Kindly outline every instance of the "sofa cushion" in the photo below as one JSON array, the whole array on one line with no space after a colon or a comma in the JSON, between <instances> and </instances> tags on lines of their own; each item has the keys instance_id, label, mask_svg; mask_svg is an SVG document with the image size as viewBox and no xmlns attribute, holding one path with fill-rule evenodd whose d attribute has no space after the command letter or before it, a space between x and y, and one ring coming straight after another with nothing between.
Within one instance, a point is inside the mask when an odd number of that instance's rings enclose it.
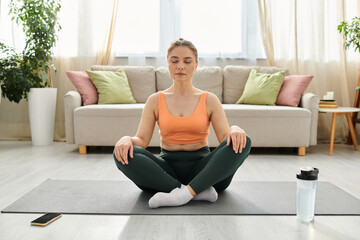
<instances>
[{"instance_id":1,"label":"sofa cushion","mask_svg":"<svg viewBox=\"0 0 360 240\"><path fill-rule=\"evenodd\" d=\"M275 105L279 91L284 81L284 72L279 72L272 74L263 73L259 73L257 70L253 69L250 73L249 77L246 83L243 93L240 98L236 103L268 105Z\"/></svg>"},{"instance_id":2,"label":"sofa cushion","mask_svg":"<svg viewBox=\"0 0 360 240\"><path fill-rule=\"evenodd\" d=\"M99 96L98 104L119 104L136 103L129 86L128 80L124 70L120 69L117 71L87 71L91 80L94 84L97 89Z\"/></svg>"},{"instance_id":3,"label":"sofa cushion","mask_svg":"<svg viewBox=\"0 0 360 240\"><path fill-rule=\"evenodd\" d=\"M193 76L193 86L202 90L211 92L215 94L219 99L222 103L222 90L223 80L222 71L220 67L198 67L196 71ZM171 78L167 67L159 67L156 71L157 86L157 90L162 91L170 87L173 82Z\"/></svg>"},{"instance_id":4,"label":"sofa cushion","mask_svg":"<svg viewBox=\"0 0 360 240\"><path fill-rule=\"evenodd\" d=\"M123 136L134 136L139 125L140 119L144 105L145 104L106 104L102 105L90 105L79 107L74 110L74 134L75 142L79 144L93 146L114 146L119 139ZM157 146L159 146L158 142Z\"/></svg>"},{"instance_id":5,"label":"sofa cushion","mask_svg":"<svg viewBox=\"0 0 360 240\"><path fill-rule=\"evenodd\" d=\"M284 71L286 76L290 74L286 68L274 67L270 67L264 66L266 67L254 66L226 66L223 73L224 77L224 94L223 92L224 99L224 103L229 104L234 104L241 96L245 87L246 82L252 69L256 69L261 73L270 73L270 74L282 71Z\"/></svg>"},{"instance_id":6,"label":"sofa cushion","mask_svg":"<svg viewBox=\"0 0 360 240\"><path fill-rule=\"evenodd\" d=\"M156 92L155 73L155 68L151 66L111 66L95 65L91 67L91 70L98 71L116 71L119 69L123 69L127 76L132 93L137 103L145 103L148 97L152 94Z\"/></svg>"},{"instance_id":7,"label":"sofa cushion","mask_svg":"<svg viewBox=\"0 0 360 240\"><path fill-rule=\"evenodd\" d=\"M88 117L92 116L93 117L120 117L135 116L140 117L142 113L145 104L107 104L105 105L90 105L76 108L74 111L74 115L77 117L81 116L82 117L88 116Z\"/></svg>"},{"instance_id":8,"label":"sofa cushion","mask_svg":"<svg viewBox=\"0 0 360 240\"><path fill-rule=\"evenodd\" d=\"M290 147L309 146L311 119L311 114L310 110L298 107L280 106L255 105L237 104L223 104L224 110L230 125L237 125L244 129L251 139L253 147Z\"/></svg>"},{"instance_id":9,"label":"sofa cushion","mask_svg":"<svg viewBox=\"0 0 360 240\"><path fill-rule=\"evenodd\" d=\"M79 93L80 93L82 101L84 105L95 104L97 104L98 100L98 93L96 88L93 84L90 78L87 73L88 72L82 71L70 71L66 72L68 77L71 81Z\"/></svg>"},{"instance_id":10,"label":"sofa cushion","mask_svg":"<svg viewBox=\"0 0 360 240\"><path fill-rule=\"evenodd\" d=\"M313 77L312 75L292 75L290 76L286 76L284 80L284 82L280 90L279 94L277 98L276 105L281 105L297 107L299 104L301 97L310 83Z\"/></svg>"},{"instance_id":11,"label":"sofa cushion","mask_svg":"<svg viewBox=\"0 0 360 240\"><path fill-rule=\"evenodd\" d=\"M248 118L279 118L311 118L311 112L305 108L295 107L297 108L286 106L275 106L259 105L237 104L222 104L227 117L231 117L238 118L236 117Z\"/></svg>"}]
</instances>

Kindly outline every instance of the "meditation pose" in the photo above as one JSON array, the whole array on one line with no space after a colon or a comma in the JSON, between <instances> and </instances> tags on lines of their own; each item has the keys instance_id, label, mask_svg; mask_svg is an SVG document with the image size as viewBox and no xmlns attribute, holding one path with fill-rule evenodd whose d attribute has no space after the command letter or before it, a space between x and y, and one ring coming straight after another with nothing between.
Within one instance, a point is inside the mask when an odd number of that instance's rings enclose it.
<instances>
[{"instance_id":1,"label":"meditation pose","mask_svg":"<svg viewBox=\"0 0 360 240\"><path fill-rule=\"evenodd\" d=\"M195 88L192 83L192 77L198 66L198 55L197 50L191 42L181 38L171 43L167 55L168 68L173 82L172 86L165 90L151 95L146 101L137 132L134 137L124 136L116 143L114 150L114 157L117 167L121 171L141 189L155 194L149 201L150 208L156 208L166 206L178 206L186 204L191 200L216 201L219 193L228 187L235 173L247 157L251 147L251 141L243 129L237 126L229 126L225 113L217 96L212 93ZM145 149L151 140L155 124L158 124L161 141L161 150L160 155L156 156ZM210 152L208 140L210 121L220 145Z\"/></svg>"}]
</instances>

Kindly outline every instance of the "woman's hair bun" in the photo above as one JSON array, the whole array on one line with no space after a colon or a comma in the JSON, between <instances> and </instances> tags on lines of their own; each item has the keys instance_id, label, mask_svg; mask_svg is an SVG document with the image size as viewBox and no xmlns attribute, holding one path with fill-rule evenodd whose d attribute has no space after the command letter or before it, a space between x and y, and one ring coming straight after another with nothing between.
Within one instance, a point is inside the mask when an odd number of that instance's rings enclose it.
<instances>
[{"instance_id":1,"label":"woman's hair bun","mask_svg":"<svg viewBox=\"0 0 360 240\"><path fill-rule=\"evenodd\" d=\"M184 39L180 37L176 40L172 41L168 49L167 56L168 58L170 53L175 47L177 47L182 46L187 47L193 52L195 56L196 62L198 62L198 53L196 47L189 41Z\"/></svg>"}]
</instances>

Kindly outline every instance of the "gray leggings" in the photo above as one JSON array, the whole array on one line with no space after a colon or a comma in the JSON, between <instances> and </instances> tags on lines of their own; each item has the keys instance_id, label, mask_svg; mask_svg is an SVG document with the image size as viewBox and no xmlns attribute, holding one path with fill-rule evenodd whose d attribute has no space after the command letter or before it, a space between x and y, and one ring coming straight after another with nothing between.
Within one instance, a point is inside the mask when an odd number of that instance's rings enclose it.
<instances>
[{"instance_id":1,"label":"gray leggings","mask_svg":"<svg viewBox=\"0 0 360 240\"><path fill-rule=\"evenodd\" d=\"M160 155L156 156L145 149L134 145L133 158L128 157L129 161L129 165L124 165L116 159L114 153L114 160L119 170L121 171L141 189L148 192L169 192L173 189L182 185L180 184L189 185L197 194L213 185L217 192L225 190L230 184L235 173L247 157L251 148L251 140L247 135L247 141L246 146L241 153L235 153L230 143L230 147L226 145L226 140L211 152L208 146L195 151L168 151L162 148Z\"/></svg>"}]
</instances>

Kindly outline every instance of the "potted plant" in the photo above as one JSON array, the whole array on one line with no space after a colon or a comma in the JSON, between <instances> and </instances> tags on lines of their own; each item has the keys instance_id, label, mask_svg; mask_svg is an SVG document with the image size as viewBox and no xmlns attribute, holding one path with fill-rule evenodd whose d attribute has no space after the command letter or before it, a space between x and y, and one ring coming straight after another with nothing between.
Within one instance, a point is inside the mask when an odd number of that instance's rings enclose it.
<instances>
[{"instance_id":1,"label":"potted plant","mask_svg":"<svg viewBox=\"0 0 360 240\"><path fill-rule=\"evenodd\" d=\"M343 35L344 41L344 46L347 50L350 46L353 46L355 51L360 53L360 17L354 17L350 22L344 21L341 22L338 26L338 31ZM360 88L360 77L359 80L358 85L354 91L358 91Z\"/></svg>"},{"instance_id":2,"label":"potted plant","mask_svg":"<svg viewBox=\"0 0 360 240\"><path fill-rule=\"evenodd\" d=\"M2 96L8 99L13 102L19 103L22 98L27 98L27 94L30 90L31 84L26 77L24 69L22 68L23 62L21 54L16 53L14 49L0 42L0 83L1 87L0 88L0 92L2 92Z\"/></svg>"},{"instance_id":3,"label":"potted plant","mask_svg":"<svg viewBox=\"0 0 360 240\"><path fill-rule=\"evenodd\" d=\"M18 53L13 49L1 43L0 48L0 82L2 91L2 95L10 100L18 103L23 98L27 99L29 104L29 112L32 141L33 145L46 145L53 142L57 89L53 87L51 71L56 69L51 62L53 57L53 48L56 43L57 37L56 33L61 29L57 15L61 9L60 0L11 0L9 7L12 18L17 24L21 24L25 37L25 46L21 53Z\"/></svg>"}]
</instances>

